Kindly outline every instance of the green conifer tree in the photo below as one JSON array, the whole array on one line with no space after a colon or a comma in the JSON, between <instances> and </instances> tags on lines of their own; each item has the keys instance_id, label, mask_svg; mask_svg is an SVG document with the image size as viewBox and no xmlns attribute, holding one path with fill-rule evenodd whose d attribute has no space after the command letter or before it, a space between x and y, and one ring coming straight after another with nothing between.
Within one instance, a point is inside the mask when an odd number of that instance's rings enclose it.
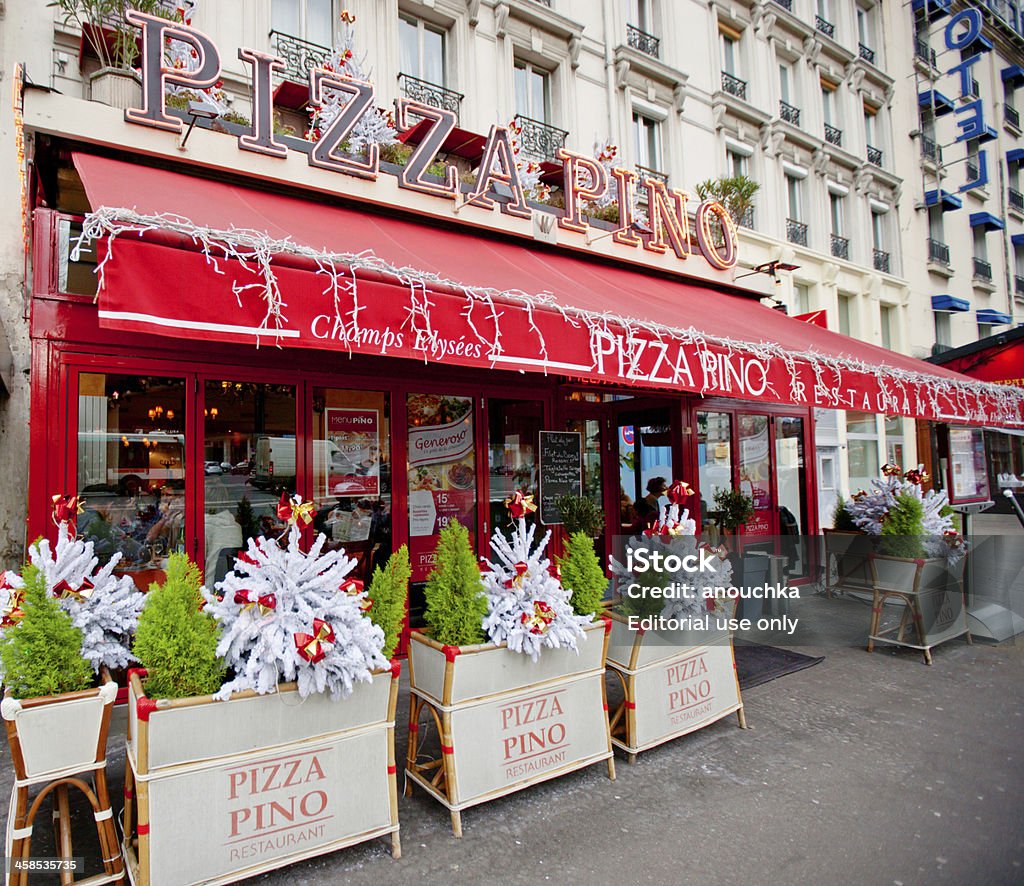
<instances>
[{"instance_id":1,"label":"green conifer tree","mask_svg":"<svg viewBox=\"0 0 1024 886\"><path fill-rule=\"evenodd\" d=\"M153 584L140 617L134 649L136 655L148 672L146 690L148 695L159 698L174 698L212 694L220 688L225 668L216 654L217 626L213 618L200 609L203 602L199 589L201 582L199 568L183 554L175 553L169 559L164 585Z\"/></svg>"},{"instance_id":2,"label":"green conifer tree","mask_svg":"<svg viewBox=\"0 0 1024 886\"><path fill-rule=\"evenodd\" d=\"M384 630L385 640L383 651L384 656L390 658L397 644L404 618L411 568L407 545L403 545L394 552L384 567L377 567L374 571L368 591L368 598L373 602L369 614L372 621Z\"/></svg>"},{"instance_id":3,"label":"green conifer tree","mask_svg":"<svg viewBox=\"0 0 1024 886\"><path fill-rule=\"evenodd\" d=\"M567 545L566 556L558 559L563 587L572 590L571 601L574 612L579 615L597 615L602 609L602 601L608 582L594 549L593 541L587 533L580 531L571 534Z\"/></svg>"},{"instance_id":4,"label":"green conifer tree","mask_svg":"<svg viewBox=\"0 0 1024 886\"><path fill-rule=\"evenodd\" d=\"M0 653L5 683L15 698L24 699L79 691L89 687L93 680L93 670L81 653L82 635L55 599L48 594L46 578L34 565L26 565L23 574L24 586L23 617L17 624L5 630L0 637Z\"/></svg>"},{"instance_id":5,"label":"green conifer tree","mask_svg":"<svg viewBox=\"0 0 1024 886\"><path fill-rule=\"evenodd\" d=\"M924 508L922 501L917 496L910 494L901 494L896 497L894 506L889 510L882 521L881 540L883 553L889 556L902 558L915 559L923 556L923 546L922 542L923 530Z\"/></svg>"},{"instance_id":6,"label":"green conifer tree","mask_svg":"<svg viewBox=\"0 0 1024 886\"><path fill-rule=\"evenodd\" d=\"M452 520L441 532L436 552L436 566L429 575L425 591L426 603L425 620L432 632L433 639L445 645L460 646L482 643L485 639L482 624L487 612L487 601L477 562L469 543L468 530L456 520Z\"/></svg>"}]
</instances>

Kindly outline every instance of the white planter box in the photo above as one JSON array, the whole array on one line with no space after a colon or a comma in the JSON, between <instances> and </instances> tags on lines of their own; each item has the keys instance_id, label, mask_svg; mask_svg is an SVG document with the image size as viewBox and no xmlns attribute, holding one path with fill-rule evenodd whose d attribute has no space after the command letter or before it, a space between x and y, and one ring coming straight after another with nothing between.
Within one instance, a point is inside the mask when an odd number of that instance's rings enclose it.
<instances>
[{"instance_id":1,"label":"white planter box","mask_svg":"<svg viewBox=\"0 0 1024 886\"><path fill-rule=\"evenodd\" d=\"M141 104L141 83L139 77L135 72L116 68L102 68L90 75L91 97L93 101L121 109L139 108Z\"/></svg>"},{"instance_id":2,"label":"white planter box","mask_svg":"<svg viewBox=\"0 0 1024 886\"><path fill-rule=\"evenodd\" d=\"M824 529L825 571L824 579L826 592L829 597L835 592L872 592L872 578L868 561L872 548L871 538L864 532L829 529Z\"/></svg>"},{"instance_id":3,"label":"white planter box","mask_svg":"<svg viewBox=\"0 0 1024 886\"><path fill-rule=\"evenodd\" d=\"M565 649L545 649L536 664L527 656L493 644L448 648L415 631L410 638L410 737L407 764L407 796L416 782L450 810L454 834L461 837L461 810L603 760L607 761L609 778L615 777L604 687L607 623L600 620L585 628L587 638L579 643L579 654ZM439 732L440 748L424 749L431 725Z\"/></svg>"},{"instance_id":4,"label":"white planter box","mask_svg":"<svg viewBox=\"0 0 1024 886\"><path fill-rule=\"evenodd\" d=\"M945 641L965 635L970 644L968 616L963 590L963 577L966 555L951 567L944 558L910 559L873 555L870 559L873 587L872 610L867 649L872 652L876 641L921 650L926 665L932 663L930 649ZM885 603L894 598L905 605L897 626L882 629L881 622Z\"/></svg>"},{"instance_id":5,"label":"white planter box","mask_svg":"<svg viewBox=\"0 0 1024 886\"><path fill-rule=\"evenodd\" d=\"M622 681L624 699L611 716L612 743L628 753L630 762L634 762L637 753L699 729L736 711L741 729L747 727L735 668L731 636L726 632L711 636L708 632L681 632L666 634L630 630L626 618L613 612L607 667Z\"/></svg>"},{"instance_id":6,"label":"white planter box","mask_svg":"<svg viewBox=\"0 0 1024 886\"><path fill-rule=\"evenodd\" d=\"M333 702L327 694L300 698L293 684L283 684L275 694L242 693L223 703L207 697L153 701L145 697L141 670L130 671L124 852L132 882L149 886L230 882L391 833L393 856L399 857L394 725L398 686L398 665L393 670L375 672L372 683L358 683L348 699Z\"/></svg>"}]
</instances>

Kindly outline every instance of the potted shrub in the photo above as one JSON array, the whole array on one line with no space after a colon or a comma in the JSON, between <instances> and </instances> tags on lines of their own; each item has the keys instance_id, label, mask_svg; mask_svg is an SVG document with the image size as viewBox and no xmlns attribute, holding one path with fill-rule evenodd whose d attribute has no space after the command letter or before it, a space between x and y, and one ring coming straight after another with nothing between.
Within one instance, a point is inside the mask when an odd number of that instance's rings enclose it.
<instances>
[{"instance_id":1,"label":"potted shrub","mask_svg":"<svg viewBox=\"0 0 1024 886\"><path fill-rule=\"evenodd\" d=\"M723 533L735 535L738 531L754 514L753 498L738 490L721 488L716 490L713 497L716 513L716 520Z\"/></svg>"},{"instance_id":2,"label":"potted shrub","mask_svg":"<svg viewBox=\"0 0 1024 886\"><path fill-rule=\"evenodd\" d=\"M824 545L823 577L826 594L829 598L834 591L842 592L871 591L872 581L868 559L871 546L867 535L857 526L844 497L840 494L833 510L833 528L823 529Z\"/></svg>"},{"instance_id":3,"label":"potted shrub","mask_svg":"<svg viewBox=\"0 0 1024 886\"><path fill-rule=\"evenodd\" d=\"M929 477L920 467L903 473L898 465L884 465L881 479L873 481L872 490L858 492L846 506L854 521L871 539L873 547L868 556L873 601L867 649L872 652L877 641L920 650L926 664L932 664L931 647L965 634L971 642L963 584L966 548L963 540L955 529L945 493L923 489ZM902 604L901 617L895 626L881 627L886 602Z\"/></svg>"},{"instance_id":4,"label":"potted shrub","mask_svg":"<svg viewBox=\"0 0 1024 886\"><path fill-rule=\"evenodd\" d=\"M668 490L669 505L663 505L656 524L627 541L626 564L611 560L618 601L610 613L613 620L608 653L608 668L621 682L624 698L611 713L612 740L634 763L637 753L703 727L735 711L741 728L747 727L736 674L731 634L718 620L733 615L732 570L726 550L696 540L696 525L683 505L693 490L678 480ZM706 568L635 572L627 566L641 548L649 560L654 553L668 556L705 558ZM685 584L689 593L666 597L644 590L652 587L681 589Z\"/></svg>"},{"instance_id":5,"label":"potted shrub","mask_svg":"<svg viewBox=\"0 0 1024 886\"><path fill-rule=\"evenodd\" d=\"M120 878L122 871L105 777L106 746L111 712L118 688L102 666L97 677L83 653L83 634L49 592L45 574L33 565L27 565L17 591L17 619L0 634L0 654L6 690L0 711L5 721L16 780L9 813L8 842L11 857L27 859L32 855L30 841L34 817L41 797L54 790L54 825L63 846L70 847L69 785L80 787L93 808L107 882ZM95 789L89 792L75 775L91 773ZM29 792L32 785L45 785L39 798L29 807Z\"/></svg>"},{"instance_id":6,"label":"potted shrub","mask_svg":"<svg viewBox=\"0 0 1024 886\"><path fill-rule=\"evenodd\" d=\"M163 587L154 587L139 627L137 651L144 668L131 671L124 850L133 878L153 885L235 880L380 836L391 835L393 856L399 857L394 729L399 668L382 654L397 638L393 615L387 615L389 636L369 615L372 605L360 582L347 577L356 562L341 551L323 552L326 539L321 533L307 553L301 549L299 524L309 522L309 504L282 496L277 513L289 523L286 544L263 537L251 539L230 573L212 591L200 586L198 569L181 556L173 558ZM381 610L392 612L380 592Z\"/></svg>"},{"instance_id":7,"label":"potted shrub","mask_svg":"<svg viewBox=\"0 0 1024 886\"><path fill-rule=\"evenodd\" d=\"M615 777L604 690L607 623L574 611L569 593L544 553L551 532L535 545L535 526L526 527L525 514L534 508L531 497L518 493L508 503L515 522L511 541L496 530L492 538L493 560L477 564L470 549L467 530L454 521L442 530L435 567L426 585L426 631L413 631L410 648L410 737L406 771L408 796L416 783L450 810L454 835L461 836L461 810L605 759L610 779ZM437 737L428 740L429 726L436 725Z\"/></svg>"},{"instance_id":8,"label":"potted shrub","mask_svg":"<svg viewBox=\"0 0 1024 886\"><path fill-rule=\"evenodd\" d=\"M555 504L560 516L565 533L570 536L581 532L591 539L598 537L604 529L604 516L602 510L592 498L581 496L564 495L557 498Z\"/></svg>"}]
</instances>

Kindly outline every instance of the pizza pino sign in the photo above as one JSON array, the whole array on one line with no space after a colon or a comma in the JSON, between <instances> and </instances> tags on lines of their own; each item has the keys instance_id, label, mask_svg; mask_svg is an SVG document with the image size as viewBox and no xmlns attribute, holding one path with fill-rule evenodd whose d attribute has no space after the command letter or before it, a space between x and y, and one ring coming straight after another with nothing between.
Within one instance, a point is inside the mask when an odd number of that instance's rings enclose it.
<instances>
[{"instance_id":1,"label":"pizza pino sign","mask_svg":"<svg viewBox=\"0 0 1024 886\"><path fill-rule=\"evenodd\" d=\"M605 168L597 159L563 149L557 151L564 178L564 213L556 219L560 228L587 238L590 231L587 204L611 196L618 210L619 228L609 233L614 243L664 256L671 252L679 261L698 253L716 270L725 270L736 265L738 244L735 225L729 212L716 200L697 204L692 231L688 213L689 193L669 188L663 180L648 176L640 178L633 169L623 167ZM406 164L397 170L398 186L443 200L488 211L499 205L501 213L528 220L537 211L527 203L507 128L492 125L485 143L475 183L465 192L461 191L457 167L444 163L444 176L427 175L457 123L457 113L400 97L395 103L395 125L399 135L415 127L423 131ZM186 24L129 9L125 18L142 29L142 107L125 110L125 121L180 134L183 120L167 112L165 91L169 85L199 91L213 87L221 77L220 51L208 36ZM343 147L362 117L376 107L374 84L316 67L309 72L309 105L318 107L331 92L348 99L318 139L309 143L308 165L374 182L381 172L379 146L371 143L363 156L345 154ZM273 77L287 69L284 58L248 48L239 48L236 56L252 70L252 121L249 132L238 136L238 149L278 158L285 158L293 148L274 135ZM197 63L189 70L168 66L163 49L170 40L183 42L192 48ZM637 193L646 194L648 225L638 224L635 207ZM544 230L550 229L551 218L536 219Z\"/></svg>"}]
</instances>

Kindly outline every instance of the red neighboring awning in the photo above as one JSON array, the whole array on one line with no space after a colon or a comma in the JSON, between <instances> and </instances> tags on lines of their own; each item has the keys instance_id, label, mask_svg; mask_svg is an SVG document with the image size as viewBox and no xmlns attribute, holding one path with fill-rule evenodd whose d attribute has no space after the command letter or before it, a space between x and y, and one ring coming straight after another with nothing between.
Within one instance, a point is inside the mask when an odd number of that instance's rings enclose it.
<instances>
[{"instance_id":1,"label":"red neighboring awning","mask_svg":"<svg viewBox=\"0 0 1024 886\"><path fill-rule=\"evenodd\" d=\"M553 373L570 377L755 400L899 414L963 423L1024 426L1024 391L982 384L947 370L789 318L753 300L642 272L356 209L335 207L78 153L74 158L93 208L86 227L109 238L110 257L102 266L98 316L104 326L173 336L358 352L471 366ZM223 259L225 244L250 256L247 262ZM274 258L260 266L259 253Z\"/></svg>"},{"instance_id":2,"label":"red neighboring awning","mask_svg":"<svg viewBox=\"0 0 1024 886\"><path fill-rule=\"evenodd\" d=\"M468 160L475 164L481 159L487 137L456 127L442 144L441 153L452 154ZM418 145L431 126L431 121L423 120L397 136L401 142L414 145Z\"/></svg>"},{"instance_id":3,"label":"red neighboring awning","mask_svg":"<svg viewBox=\"0 0 1024 886\"><path fill-rule=\"evenodd\" d=\"M1024 327L1018 327L932 357L929 361L974 378L989 382L1007 385L1024 386Z\"/></svg>"}]
</instances>

